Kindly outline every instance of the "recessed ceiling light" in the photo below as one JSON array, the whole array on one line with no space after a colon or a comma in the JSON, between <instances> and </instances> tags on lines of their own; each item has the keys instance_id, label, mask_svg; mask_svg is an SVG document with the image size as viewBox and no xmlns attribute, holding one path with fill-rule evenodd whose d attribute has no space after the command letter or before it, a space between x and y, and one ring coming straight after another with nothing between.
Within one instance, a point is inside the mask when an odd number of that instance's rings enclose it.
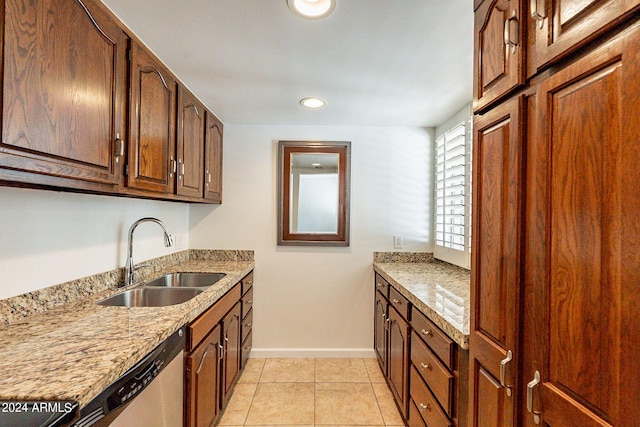
<instances>
[{"instance_id":1,"label":"recessed ceiling light","mask_svg":"<svg viewBox=\"0 0 640 427\"><path fill-rule=\"evenodd\" d=\"M332 13L335 7L335 0L287 0L288 7L295 13L303 17L311 19L317 19L325 17Z\"/></svg>"},{"instance_id":2,"label":"recessed ceiling light","mask_svg":"<svg viewBox=\"0 0 640 427\"><path fill-rule=\"evenodd\" d=\"M316 109L324 107L326 105L326 101L316 97L308 97L301 100L300 99L300 104L305 107L308 108L312 109Z\"/></svg>"}]
</instances>

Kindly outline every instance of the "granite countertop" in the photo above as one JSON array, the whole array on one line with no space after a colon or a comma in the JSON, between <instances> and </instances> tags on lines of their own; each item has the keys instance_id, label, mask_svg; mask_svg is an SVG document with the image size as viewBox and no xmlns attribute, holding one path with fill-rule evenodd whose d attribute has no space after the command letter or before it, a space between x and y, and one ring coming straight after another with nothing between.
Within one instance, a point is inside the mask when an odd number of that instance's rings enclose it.
<instances>
[{"instance_id":1,"label":"granite countertop","mask_svg":"<svg viewBox=\"0 0 640 427\"><path fill-rule=\"evenodd\" d=\"M424 259L419 263L414 259L410 262L401 262L378 256L373 266L375 270L414 305L418 309L445 332L449 337L464 349L468 349L470 325L470 271L446 263L431 259Z\"/></svg>"},{"instance_id":2,"label":"granite countertop","mask_svg":"<svg viewBox=\"0 0 640 427\"><path fill-rule=\"evenodd\" d=\"M173 272L224 272L226 276L208 289L187 302L172 306L135 308L101 306L94 303L124 289L108 289L93 293L44 311L26 316L5 326L0 332L0 400L66 400L78 402L82 408L104 389L179 328L194 319L215 302L255 267L251 256L251 260L236 260L186 259L174 264L155 269L152 275L157 276Z\"/></svg>"}]
</instances>

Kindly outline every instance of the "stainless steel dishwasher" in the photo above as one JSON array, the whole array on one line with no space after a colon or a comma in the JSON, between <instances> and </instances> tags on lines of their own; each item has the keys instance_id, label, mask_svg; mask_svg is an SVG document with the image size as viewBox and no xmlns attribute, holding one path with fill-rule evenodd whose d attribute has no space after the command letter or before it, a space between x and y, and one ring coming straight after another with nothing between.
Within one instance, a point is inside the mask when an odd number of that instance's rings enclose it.
<instances>
[{"instance_id":1,"label":"stainless steel dishwasher","mask_svg":"<svg viewBox=\"0 0 640 427\"><path fill-rule=\"evenodd\" d=\"M71 427L133 427L181 427L183 423L183 380L184 376L183 363L185 332L183 327L162 343L87 405L80 410L80 418Z\"/></svg>"}]
</instances>

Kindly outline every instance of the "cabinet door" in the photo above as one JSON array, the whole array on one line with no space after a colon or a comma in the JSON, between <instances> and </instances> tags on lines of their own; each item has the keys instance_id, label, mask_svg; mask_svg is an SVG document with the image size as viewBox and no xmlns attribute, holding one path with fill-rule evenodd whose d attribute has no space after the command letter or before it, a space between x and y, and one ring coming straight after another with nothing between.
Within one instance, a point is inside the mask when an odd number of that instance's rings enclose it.
<instances>
[{"instance_id":1,"label":"cabinet door","mask_svg":"<svg viewBox=\"0 0 640 427\"><path fill-rule=\"evenodd\" d=\"M220 403L220 385L219 380L220 374L221 338L220 333L221 329L218 324L205 339L186 359L187 393L186 405L187 409L187 427L209 427L218 414Z\"/></svg>"},{"instance_id":2,"label":"cabinet door","mask_svg":"<svg viewBox=\"0 0 640 427\"><path fill-rule=\"evenodd\" d=\"M542 82L539 89L538 135L533 140L537 146L530 170L539 172L530 180L535 191L546 195L532 200L535 210L545 214L530 226L535 244L529 245L528 256L537 258L538 262L527 262L532 268L528 273L526 302L535 332L523 336L538 352L533 355L541 381L536 385L534 372L526 372L526 381L531 381L532 410L540 413L542 426L625 426L635 424L640 417L640 378L638 337L640 333L640 252L637 245L640 240L640 170L640 127L636 124L640 113L640 26L631 29Z\"/></svg>"},{"instance_id":3,"label":"cabinet door","mask_svg":"<svg viewBox=\"0 0 640 427\"><path fill-rule=\"evenodd\" d=\"M178 120L177 153L178 169L177 194L199 198L203 198L204 177L203 173L204 161L204 140L205 118L204 108L194 95L182 87L179 87L178 96Z\"/></svg>"},{"instance_id":4,"label":"cabinet door","mask_svg":"<svg viewBox=\"0 0 640 427\"><path fill-rule=\"evenodd\" d=\"M407 418L408 387L409 367L409 328L407 323L394 308L390 307L388 315L389 321L388 374L389 385L400 407L402 414L405 419Z\"/></svg>"},{"instance_id":5,"label":"cabinet door","mask_svg":"<svg viewBox=\"0 0 640 427\"><path fill-rule=\"evenodd\" d=\"M519 313L519 238L521 205L521 171L522 167L521 144L522 137L521 122L522 98L514 98L482 116L477 116L474 122L473 209L473 243L471 289L471 328L469 348L470 364L470 393L472 426L500 427L517 425L515 418L518 378L517 373Z\"/></svg>"},{"instance_id":6,"label":"cabinet door","mask_svg":"<svg viewBox=\"0 0 640 427\"><path fill-rule=\"evenodd\" d=\"M374 323L374 348L383 374L387 375L387 347L388 343L387 338L388 337L387 328L388 323L387 318L388 302L379 292L375 292Z\"/></svg>"},{"instance_id":7,"label":"cabinet door","mask_svg":"<svg viewBox=\"0 0 640 427\"><path fill-rule=\"evenodd\" d=\"M485 0L475 12L474 50L474 111L479 111L494 103L520 85L524 84L524 55L523 42L524 27L520 15L520 1L498 0Z\"/></svg>"},{"instance_id":8,"label":"cabinet door","mask_svg":"<svg viewBox=\"0 0 640 427\"><path fill-rule=\"evenodd\" d=\"M154 56L144 47L136 43L131 44L130 81L130 118L127 187L167 194L174 193L175 113L175 100L176 84L170 74Z\"/></svg>"},{"instance_id":9,"label":"cabinet door","mask_svg":"<svg viewBox=\"0 0 640 427\"><path fill-rule=\"evenodd\" d=\"M205 180L204 197L206 200L214 203L222 203L222 169L223 147L223 125L213 114L207 111L206 116L205 151L205 171L204 176Z\"/></svg>"},{"instance_id":10,"label":"cabinet door","mask_svg":"<svg viewBox=\"0 0 640 427\"><path fill-rule=\"evenodd\" d=\"M529 13L532 21L530 28L532 33L530 55L535 68L539 69L545 65L570 53L601 34L619 24L621 18L640 8L639 0L529 0Z\"/></svg>"},{"instance_id":11,"label":"cabinet door","mask_svg":"<svg viewBox=\"0 0 640 427\"><path fill-rule=\"evenodd\" d=\"M116 139L123 131L123 116L126 42L124 34L99 2L92 0L40 0L36 2L24 0L5 0L1 4L4 21L0 29L3 39L2 141L0 145L0 178L41 184L116 191L120 173ZM17 175L12 171L21 171L29 174Z\"/></svg>"},{"instance_id":12,"label":"cabinet door","mask_svg":"<svg viewBox=\"0 0 640 427\"><path fill-rule=\"evenodd\" d=\"M223 328L223 336L224 346L222 387L223 397L223 402L227 402L240 369L241 357L241 343L240 338L241 326L241 305L239 301L227 315L222 322Z\"/></svg>"}]
</instances>

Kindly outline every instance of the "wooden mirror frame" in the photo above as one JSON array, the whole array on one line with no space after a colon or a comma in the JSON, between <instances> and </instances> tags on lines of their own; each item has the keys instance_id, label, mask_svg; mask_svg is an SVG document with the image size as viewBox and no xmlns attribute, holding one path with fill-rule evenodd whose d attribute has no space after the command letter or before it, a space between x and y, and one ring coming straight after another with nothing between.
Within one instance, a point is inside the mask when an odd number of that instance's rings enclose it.
<instances>
[{"instance_id":1,"label":"wooden mirror frame","mask_svg":"<svg viewBox=\"0 0 640 427\"><path fill-rule=\"evenodd\" d=\"M350 246L350 224L350 142L343 142L323 141L319 142L301 141L279 141L278 146L278 245L319 246ZM291 197L290 179L284 179L291 175L291 155L304 153L339 154L338 167L338 216L337 233L291 233L290 203Z\"/></svg>"}]
</instances>

